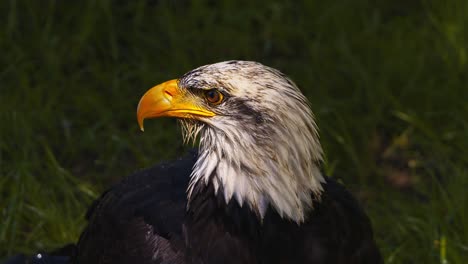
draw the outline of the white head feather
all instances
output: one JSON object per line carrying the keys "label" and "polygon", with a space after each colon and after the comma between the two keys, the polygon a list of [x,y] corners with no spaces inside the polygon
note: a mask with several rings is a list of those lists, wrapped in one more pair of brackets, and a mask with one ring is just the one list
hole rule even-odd
{"label": "white head feather", "polygon": [[278,71],[255,62],[241,61],[228,61],[200,67],[184,75],[179,81],[179,86],[203,89],[217,88],[227,96],[223,103],[210,109],[216,113],[215,117],[199,118],[201,122],[190,120],[182,120],[186,139],[201,134],[199,156],[192,173],[188,192],[189,202],[195,185],[212,183],[216,192],[222,191],[226,202],[235,199],[242,207],[245,203],[263,219],[269,205],[282,216],[299,223],[304,221],[307,213],[312,206],[313,200],[320,198],[324,179],[318,167],[322,157],[322,149],[319,142],[317,128],[307,100],[294,83]]}

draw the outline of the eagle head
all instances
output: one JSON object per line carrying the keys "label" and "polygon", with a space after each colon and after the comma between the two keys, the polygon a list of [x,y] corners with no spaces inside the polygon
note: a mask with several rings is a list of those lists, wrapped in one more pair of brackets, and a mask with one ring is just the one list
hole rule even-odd
{"label": "eagle head", "polygon": [[142,131],[144,119],[166,116],[177,117],[181,121],[185,142],[200,135],[199,155],[192,172],[190,184],[187,191],[189,203],[194,186],[198,184],[213,184],[216,192],[221,192],[226,203],[235,199],[241,207],[246,203],[262,219],[269,207],[281,215],[299,223],[304,221],[308,210],[312,209],[313,199],[319,199],[324,179],[319,169],[319,164],[322,159],[322,149],[319,141],[317,129],[308,101],[295,84],[279,71],[256,62],[246,61],[226,61],[196,68],[177,79],[157,85],[144,94],[139,103],[137,113],[137,118]]}

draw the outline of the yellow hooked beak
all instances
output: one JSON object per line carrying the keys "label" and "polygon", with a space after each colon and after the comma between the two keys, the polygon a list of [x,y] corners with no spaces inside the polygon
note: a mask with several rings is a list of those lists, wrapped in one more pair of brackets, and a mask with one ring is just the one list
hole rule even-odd
{"label": "yellow hooked beak", "polygon": [[168,117],[190,118],[203,117],[211,117],[215,115],[215,113],[200,106],[199,100],[200,98],[189,93],[184,89],[179,88],[177,80],[174,79],[155,86],[146,92],[140,100],[137,109],[137,118],[140,129],[144,131],[143,123],[145,118]]}

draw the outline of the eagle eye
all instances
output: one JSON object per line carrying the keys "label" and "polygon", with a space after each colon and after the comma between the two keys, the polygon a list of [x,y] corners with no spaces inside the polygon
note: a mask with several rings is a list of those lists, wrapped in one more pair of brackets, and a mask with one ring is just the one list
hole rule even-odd
{"label": "eagle eye", "polygon": [[204,92],[204,96],[205,98],[208,102],[209,103],[213,105],[217,105],[221,103],[224,97],[223,94],[216,89],[211,89]]}

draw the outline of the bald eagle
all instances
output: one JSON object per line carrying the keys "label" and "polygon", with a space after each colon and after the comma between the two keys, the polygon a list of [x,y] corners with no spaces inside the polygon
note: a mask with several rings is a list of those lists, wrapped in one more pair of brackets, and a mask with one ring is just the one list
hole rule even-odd
{"label": "bald eagle", "polygon": [[88,225],[80,237],[74,258],[75,263],[159,263],[163,264],[190,263],[347,263],[383,263],[374,239],[370,221],[356,201],[344,187],[323,175],[319,167],[322,160],[322,151],[314,118],[306,98],[292,81],[279,71],[256,62],[244,61],[226,61],[197,68],[177,79],[165,82],[150,89],[140,100],[137,111],[137,118],[142,131],[144,119],[160,117],[176,117],[180,121],[185,141],[199,139],[199,148],[180,159],[137,172],[111,188],[96,201],[87,214]]}

